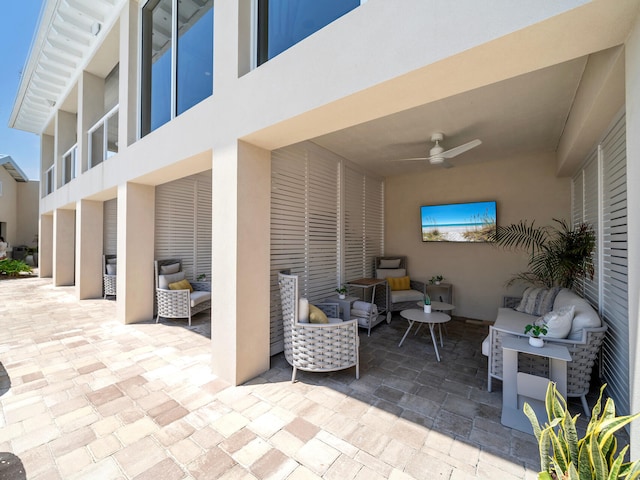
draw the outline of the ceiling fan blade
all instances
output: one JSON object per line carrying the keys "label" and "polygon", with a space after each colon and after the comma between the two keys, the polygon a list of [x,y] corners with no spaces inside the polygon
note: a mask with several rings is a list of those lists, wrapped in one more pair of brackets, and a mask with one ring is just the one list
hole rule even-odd
{"label": "ceiling fan blade", "polygon": [[406,158],[396,159],[390,160],[393,162],[413,161],[421,161],[428,160],[428,158],[426,157],[416,157],[412,158]]}
{"label": "ceiling fan blade", "polygon": [[445,158],[452,158],[465,152],[481,144],[482,140],[476,139],[469,142],[446,151],[445,151],[438,155],[439,156]]}

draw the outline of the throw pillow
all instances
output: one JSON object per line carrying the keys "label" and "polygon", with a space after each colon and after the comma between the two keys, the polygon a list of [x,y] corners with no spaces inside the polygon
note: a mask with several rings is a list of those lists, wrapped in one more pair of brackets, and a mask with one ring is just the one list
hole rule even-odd
{"label": "throw pillow", "polygon": [[556,297],[560,290],[560,287],[555,287],[551,289],[536,287],[529,287],[523,292],[523,296],[521,302],[516,309],[517,311],[537,316],[541,316],[551,311]]}
{"label": "throw pillow", "polygon": [[386,279],[392,291],[405,290],[410,290],[410,276],[405,276],[403,277],[399,277],[395,278],[393,277],[389,277]]}
{"label": "throw pillow", "polygon": [[180,271],[180,263],[173,263],[175,264],[164,265],[160,266],[160,274],[172,274],[176,273]]}
{"label": "throw pillow", "polygon": [[574,316],[575,306],[571,305],[548,313],[536,320],[536,325],[545,325],[547,329],[546,337],[551,338],[566,338],[571,330],[573,318]]}
{"label": "throw pillow", "polygon": [[385,269],[392,269],[399,268],[401,260],[402,259],[381,259],[379,263],[379,264],[378,268]]}
{"label": "throw pillow", "polygon": [[107,275],[116,275],[117,267],[117,265],[113,264],[107,264],[106,267],[106,271]]}
{"label": "throw pillow", "polygon": [[168,285],[170,290],[188,290],[193,293],[193,288],[186,278],[177,282],[171,283]]}
{"label": "throw pillow", "polygon": [[158,288],[163,289],[169,289],[169,284],[172,283],[177,282],[185,278],[185,272],[177,272],[177,273],[165,275],[159,275],[158,282]]}
{"label": "throw pillow", "polygon": [[324,312],[313,304],[309,304],[309,323],[315,323],[320,324],[329,323],[328,318]]}
{"label": "throw pillow", "polygon": [[300,298],[299,302],[298,319],[298,323],[309,323],[309,312],[310,308],[308,299],[304,298]]}

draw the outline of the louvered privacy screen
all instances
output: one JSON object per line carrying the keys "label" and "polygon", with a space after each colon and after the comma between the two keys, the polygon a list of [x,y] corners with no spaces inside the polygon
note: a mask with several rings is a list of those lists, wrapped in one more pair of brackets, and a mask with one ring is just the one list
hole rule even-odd
{"label": "louvered privacy screen", "polygon": [[583,168],[573,179],[572,185],[573,195],[572,216],[574,222],[588,221],[596,228],[598,240],[597,252],[594,256],[596,271],[593,281],[586,281],[584,287],[585,297],[596,307],[609,327],[602,349],[601,374],[608,385],[606,393],[615,399],[616,407],[620,414],[629,414],[629,345],[627,263],[626,127],[624,113],[618,116],[597,147],[587,159]]}
{"label": "louvered privacy screen", "polygon": [[103,205],[103,253],[107,255],[115,255],[117,252],[117,198],[111,200],[105,201]]}
{"label": "louvered privacy screen", "polygon": [[277,274],[281,269],[289,269],[292,274],[299,275],[299,295],[317,301],[334,294],[337,286],[347,280],[372,275],[373,258],[383,253],[383,181],[358,170],[340,157],[311,143],[305,143],[272,152],[271,222],[271,355],[283,351],[283,333]]}
{"label": "louvered privacy screen", "polygon": [[201,274],[207,275],[207,279],[211,279],[212,211],[211,188],[211,170],[180,179],[156,187],[156,210],[155,259],[181,258],[187,279],[194,280]]}

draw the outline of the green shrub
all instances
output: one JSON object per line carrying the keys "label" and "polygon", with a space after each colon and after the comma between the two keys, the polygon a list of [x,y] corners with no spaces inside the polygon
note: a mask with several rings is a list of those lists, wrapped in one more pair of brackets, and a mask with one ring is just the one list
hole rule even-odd
{"label": "green shrub", "polygon": [[8,259],[0,260],[0,274],[5,275],[12,277],[19,276],[21,272],[27,273],[31,273],[32,271],[31,267],[24,262],[20,260]]}
{"label": "green shrub", "polygon": [[549,422],[541,428],[535,413],[529,404],[525,403],[524,410],[532,425],[539,447],[541,469],[538,480],[589,480],[612,480],[620,478],[628,480],[640,478],[640,461],[624,463],[624,458],[629,447],[625,446],[617,455],[617,440],[614,433],[638,417],[640,413],[616,418],[614,401],[609,397],[602,409],[602,397],[606,384],[602,386],[598,400],[592,411],[592,415],[584,437],[579,440],[576,428],[577,415],[573,418],[568,411],[566,401],[557,391],[555,383],[550,382],[546,394],[545,403]]}

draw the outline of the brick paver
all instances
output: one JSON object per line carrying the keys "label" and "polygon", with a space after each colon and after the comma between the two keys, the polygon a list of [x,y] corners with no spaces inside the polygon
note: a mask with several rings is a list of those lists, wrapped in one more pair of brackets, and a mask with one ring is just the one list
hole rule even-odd
{"label": "brick paver", "polygon": [[27,479],[208,479],[212,478],[277,479],[323,478],[340,480],[387,478],[400,480],[442,478],[536,478],[535,439],[500,425],[501,391],[486,392],[486,360],[479,351],[488,327],[455,319],[449,324],[438,364],[427,331],[407,338],[401,349],[397,345],[406,323],[398,317],[373,329],[371,337],[361,334],[361,380],[355,380],[353,369],[329,374],[298,373],[298,383],[290,383],[291,369],[281,354],[271,358],[271,370],[239,387],[233,387],[210,373],[210,328],[208,314],[199,314],[190,329],[184,321],[122,325],[115,321],[116,302],[102,299],[76,301],[73,287],[52,287],[50,279],[0,280],[0,448],[23,462]]}

